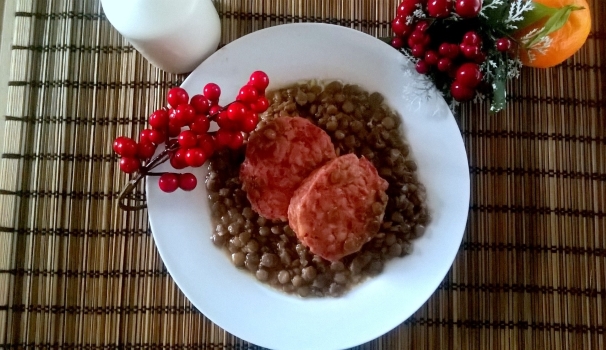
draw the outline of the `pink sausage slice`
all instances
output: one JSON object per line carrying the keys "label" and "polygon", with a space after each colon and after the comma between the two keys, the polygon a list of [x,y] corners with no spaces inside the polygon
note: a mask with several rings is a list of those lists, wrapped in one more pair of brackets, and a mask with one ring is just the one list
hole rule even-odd
{"label": "pink sausage slice", "polygon": [[358,159],[353,153],[332,160],[311,174],[294,193],[288,209],[289,224],[303,244],[309,247],[312,252],[330,261],[336,261],[345,256],[356,252],[378,232],[384,213],[388,198],[385,192],[388,186],[387,182],[379,176],[375,167],[365,158]]}
{"label": "pink sausage slice", "polygon": [[246,157],[240,169],[240,178],[253,210],[268,219],[277,219],[285,221],[288,215],[288,208],[291,198],[304,179],[313,171],[328,161],[337,157],[329,135],[306,119],[298,117],[280,117],[271,121],[250,135],[245,155]]}

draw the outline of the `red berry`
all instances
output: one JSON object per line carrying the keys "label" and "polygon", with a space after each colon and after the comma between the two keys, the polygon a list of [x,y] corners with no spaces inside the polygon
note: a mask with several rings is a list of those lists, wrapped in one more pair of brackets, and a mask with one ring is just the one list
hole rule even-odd
{"label": "red berry", "polygon": [[496,42],[496,49],[500,52],[506,52],[509,50],[510,50],[512,44],[510,39],[503,37],[504,38],[499,38]]}
{"label": "red berry", "polygon": [[214,138],[214,143],[217,149],[221,149],[225,147],[230,143],[232,136],[232,132],[227,130],[228,129],[221,128],[215,133]]}
{"label": "red berry", "polygon": [[181,127],[171,123],[169,123],[168,130],[168,136],[171,137],[176,137],[180,134],[181,130]]}
{"label": "red berry", "polygon": [[172,155],[170,159],[170,163],[173,168],[176,169],[182,169],[186,167],[188,165],[185,159],[186,154],[187,150],[182,148],[178,148]]}
{"label": "red berry", "polygon": [[254,86],[250,85],[245,85],[240,89],[237,97],[236,100],[245,102],[246,103],[254,103],[257,99],[259,95],[259,94],[257,90]]}
{"label": "red berry", "polygon": [[252,132],[256,127],[258,123],[259,117],[258,119],[258,114],[253,112],[248,112],[244,118],[240,121],[240,127],[241,131],[248,133]]}
{"label": "red berry", "polygon": [[179,186],[179,177],[177,174],[173,173],[165,173],[160,176],[158,184],[159,184],[159,188],[164,192],[169,193],[174,192]]}
{"label": "red berry", "polygon": [[478,64],[467,62],[469,63],[464,63],[460,66],[456,72],[456,80],[467,87],[474,88],[478,86],[481,81],[483,76],[481,72]]}
{"label": "red berry", "polygon": [[397,49],[401,49],[403,46],[403,41],[401,37],[393,37],[391,41],[391,46]]}
{"label": "red berry", "polygon": [[230,104],[227,108],[227,114],[228,118],[232,121],[238,122],[239,121],[246,115],[247,111],[247,109],[245,105],[239,102],[235,102]]}
{"label": "red berry", "polygon": [[463,18],[470,18],[477,17],[482,7],[482,0],[457,0],[455,4],[455,10],[458,15]]}
{"label": "red berry", "polygon": [[243,140],[243,136],[241,132],[237,132],[233,133],[229,142],[227,146],[231,149],[235,150],[240,148],[243,144],[244,138]]}
{"label": "red berry", "polygon": [[163,109],[159,109],[159,110],[154,111],[149,117],[148,121],[150,126],[155,129],[165,129],[168,125],[169,120],[167,111]]}
{"label": "red berry", "polygon": [[176,107],[174,112],[176,120],[180,121],[181,124],[176,124],[183,126],[188,125],[195,119],[196,113],[195,109],[190,105],[188,104],[184,104]]}
{"label": "red berry", "polygon": [[[415,30],[416,31],[413,31],[409,37],[409,42],[408,40],[409,45],[411,48],[416,44],[423,44],[425,40],[426,34],[423,33],[423,32]],[[412,41],[412,46],[411,44]]]}
{"label": "red berry", "polygon": [[449,58],[445,57],[442,57],[438,62],[437,66],[439,71],[444,72],[446,72],[451,68],[452,62]]}
{"label": "red berry", "polygon": [[196,176],[191,173],[184,173],[179,176],[178,183],[178,187],[185,191],[190,191],[194,189],[197,185],[197,181]]}
{"label": "red berry", "polygon": [[417,0],[405,0],[401,2],[397,8],[396,15],[398,17],[402,17],[404,18],[412,15],[415,10],[417,9],[417,4],[420,2]]}
{"label": "red berry", "polygon": [[429,23],[426,21],[419,21],[415,26],[415,31],[418,31],[424,33],[429,27]]}
{"label": "red berry", "polygon": [[210,108],[210,101],[204,96],[199,94],[192,96],[190,104],[193,108],[197,114],[207,114]]}
{"label": "red berry", "polygon": [[132,139],[128,137],[121,136],[116,138],[113,144],[113,148],[114,152],[121,156],[126,157],[134,157],[137,153],[137,143]]}
{"label": "red berry", "polygon": [[211,117],[221,112],[223,108],[222,107],[218,105],[213,105],[215,106],[211,106],[209,110],[209,116],[211,116]]}
{"label": "red berry", "polygon": [[213,139],[214,138],[210,135],[208,134],[198,135],[198,140],[197,147],[201,148],[208,157],[209,157],[214,153],[215,147]]}
{"label": "red berry", "polygon": [[478,64],[482,64],[486,59],[487,57],[485,53],[480,51],[473,59],[474,62]]}
{"label": "red berry", "polygon": [[138,170],[140,166],[140,160],[134,157],[122,157],[120,160],[119,166],[122,172],[129,173],[129,174],[134,172]]}
{"label": "red berry", "polygon": [[481,42],[481,38],[477,32],[473,31],[468,31],[470,32],[465,33],[463,37],[462,43],[463,43],[476,46],[480,46]]}
{"label": "red berry", "polygon": [[460,46],[461,54],[462,52],[463,56],[469,59],[474,59],[481,52],[479,47],[475,45],[462,43]]}
{"label": "red berry", "polygon": [[268,87],[269,83],[269,79],[266,73],[262,71],[256,71],[251,74],[248,84],[254,87],[259,91],[257,92],[264,92],[267,87]]}
{"label": "red berry", "polygon": [[412,47],[411,52],[413,56],[413,57],[420,58],[424,56],[425,52],[425,48],[424,46],[420,44],[417,44]]}
{"label": "red berry", "polygon": [[204,115],[198,115],[194,121],[190,124],[190,130],[199,135],[204,134],[209,130],[210,126],[210,119]]}
{"label": "red berry", "polygon": [[406,24],[406,19],[403,17],[395,17],[397,18],[393,19],[391,24],[392,26],[392,30],[396,37],[397,36],[403,36],[407,34],[410,29],[410,26]]}
{"label": "red berry", "polygon": [[167,101],[170,106],[174,108],[175,107],[182,104],[187,104],[189,101],[189,96],[187,92],[182,88],[178,87],[174,87],[169,90],[167,96]]}
{"label": "red berry", "polygon": [[148,128],[141,130],[139,136],[139,142],[151,142],[150,138],[150,134],[152,130],[153,129],[146,129]]}
{"label": "red berry", "polygon": [[230,120],[227,114],[227,112],[220,112],[215,119],[216,122],[220,128],[228,130],[237,130],[238,128],[238,123],[235,121]]}
{"label": "red berry", "polygon": [[197,142],[197,138],[195,133],[193,131],[189,130],[185,130],[180,133],[178,137],[179,146],[185,149],[191,148],[196,146]]}
{"label": "red berry", "polygon": [[152,143],[148,141],[143,141],[145,142],[140,142],[137,146],[137,156],[141,159],[147,159],[151,158],[154,154],[156,149],[156,146]]}
{"label": "red berry", "polygon": [[221,89],[220,88],[217,84],[213,83],[209,83],[205,85],[203,89],[203,93],[206,98],[211,101],[218,101],[220,97],[221,93]]}
{"label": "red berry", "polygon": [[451,93],[454,99],[460,102],[462,102],[470,100],[473,98],[475,92],[473,88],[466,86],[460,82],[455,80],[451,85]]}
{"label": "red berry", "polygon": [[429,65],[436,65],[439,59],[439,58],[438,54],[434,51],[432,50],[430,50],[425,53],[425,62]]}
{"label": "red berry", "polygon": [[206,162],[207,156],[201,148],[191,148],[186,151],[185,160],[187,164],[188,165],[192,167],[200,167]]}
{"label": "red berry", "polygon": [[162,143],[166,140],[166,136],[164,132],[160,130],[156,130],[152,129],[147,133],[147,140],[148,140],[155,145],[161,144]]}
{"label": "red berry", "polygon": [[440,18],[444,18],[449,16],[451,11],[452,6],[450,0],[429,0],[427,4],[427,11],[430,17]]}
{"label": "red berry", "polygon": [[269,107],[270,104],[268,99],[264,96],[260,96],[255,102],[250,105],[250,109],[254,112],[261,113],[265,112]]}
{"label": "red berry", "polygon": [[423,60],[419,60],[416,64],[415,67],[417,72],[421,74],[427,74],[429,71],[429,66],[427,62]]}

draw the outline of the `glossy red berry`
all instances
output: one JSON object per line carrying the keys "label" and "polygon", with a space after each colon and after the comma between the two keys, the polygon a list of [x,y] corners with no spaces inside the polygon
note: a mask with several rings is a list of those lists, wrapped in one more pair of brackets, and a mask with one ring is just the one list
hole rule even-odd
{"label": "glossy red berry", "polygon": [[198,135],[198,140],[197,147],[201,148],[208,157],[210,157],[214,152],[215,148],[214,141],[212,136],[208,134],[204,134],[202,135]]}
{"label": "glossy red berry", "polygon": [[424,57],[425,62],[429,65],[435,65],[437,64],[439,60],[439,56],[435,51],[431,50],[430,50],[425,53],[425,59]]}
{"label": "glossy red berry", "polygon": [[235,102],[230,104],[227,108],[227,114],[228,118],[232,121],[238,122],[246,115],[247,111],[247,110],[246,106],[242,103],[238,102]]}
{"label": "glossy red berry", "polygon": [[121,156],[126,157],[132,157],[136,156],[137,152],[137,143],[133,139],[123,136],[119,136],[121,137],[116,138],[112,145],[114,152]]}
{"label": "glossy red berry", "polygon": [[204,115],[197,115],[196,119],[190,124],[190,130],[196,134],[201,135],[199,134],[204,134],[209,130],[210,126],[210,119]]}
{"label": "glossy red berry", "polygon": [[231,140],[232,136],[232,132],[226,129],[222,128],[221,128],[215,133],[214,138],[214,144],[217,149],[221,149],[227,147],[229,144]]}
{"label": "glossy red berry", "polygon": [[151,158],[154,154],[156,149],[156,146],[152,143],[148,141],[143,141],[145,142],[140,142],[137,146],[137,156],[141,159],[147,159]]}
{"label": "glossy red berry", "polygon": [[397,49],[401,49],[403,46],[403,41],[401,37],[393,37],[391,41],[391,46]]}
{"label": "glossy red berry", "polygon": [[223,109],[222,107],[218,105],[213,105],[215,106],[211,106],[209,110],[209,116],[213,116],[219,114],[222,110]]}
{"label": "glossy red berry", "polygon": [[185,130],[180,133],[178,137],[178,141],[181,148],[187,149],[190,148],[195,147],[197,143],[197,139],[196,135],[193,131],[189,130]]}
{"label": "glossy red berry", "polygon": [[438,61],[437,66],[438,70],[442,72],[448,72],[450,69],[452,65],[452,61],[448,58],[447,57],[443,57]]}
{"label": "glossy red berry", "polygon": [[150,126],[155,129],[161,129],[159,130],[165,129],[168,125],[169,120],[167,111],[163,109],[159,109],[159,110],[154,111],[149,117],[148,121]]}
{"label": "glossy red berry", "polygon": [[167,94],[167,101],[170,106],[174,108],[182,104],[187,104],[189,101],[189,96],[188,94],[183,88],[179,87],[174,87],[169,90]]}
{"label": "glossy red berry", "polygon": [[429,71],[429,66],[427,62],[423,60],[420,60],[415,64],[415,68],[418,73],[423,74],[427,74]]}
{"label": "glossy red berry", "polygon": [[258,119],[258,114],[253,112],[248,112],[244,118],[240,121],[240,130],[244,132],[249,133],[253,131],[256,127],[258,123],[259,117]]}
{"label": "glossy red berry", "polygon": [[257,99],[259,95],[258,91],[257,90],[254,86],[250,85],[245,85],[240,89],[238,94],[236,98],[236,100],[241,101],[247,103],[254,103]]}
{"label": "glossy red berry", "polygon": [[414,11],[418,8],[417,5],[420,1],[421,0],[405,0],[401,2],[397,8],[396,13],[396,17],[401,17],[405,18],[412,15]]}
{"label": "glossy red berry", "polygon": [[467,62],[462,64],[456,71],[456,80],[467,87],[474,88],[479,85],[482,79],[483,75],[480,70],[479,64]]}
{"label": "glossy red berry", "polygon": [[199,94],[192,96],[190,103],[193,108],[197,114],[207,114],[210,108],[210,101],[204,96],[200,94]]}
{"label": "glossy red berry", "polygon": [[139,134],[139,142],[151,142],[150,137],[151,131],[154,129],[146,129],[148,128],[141,130]]}
{"label": "glossy red berry", "polygon": [[408,42],[411,49],[414,45],[419,44],[424,44],[426,34],[420,31],[415,30],[410,34]]}
{"label": "glossy red berry", "polygon": [[479,34],[477,32],[473,31],[469,31],[464,34],[462,42],[463,43],[476,46],[480,46],[481,42],[481,38]]}
{"label": "glossy red berry", "polygon": [[460,82],[455,80],[451,85],[451,94],[454,99],[460,102],[468,101],[472,99],[475,93],[474,89],[467,86],[466,86]]}
{"label": "glossy red berry", "polygon": [[415,27],[415,31],[418,31],[424,33],[429,27],[429,23],[426,21],[420,21],[416,23]]}
{"label": "glossy red berry", "polygon": [[455,10],[458,15],[463,18],[470,18],[477,17],[482,7],[482,0],[456,0],[455,6]]}
{"label": "glossy red berry", "polygon": [[254,112],[258,113],[262,113],[266,111],[269,107],[270,104],[268,99],[264,96],[260,96],[255,102],[250,105],[250,109]]}
{"label": "glossy red berry", "polygon": [[429,0],[427,4],[427,11],[430,17],[440,18],[444,18],[449,16],[451,11],[452,5],[450,0]]}
{"label": "glossy red berry", "polygon": [[160,176],[158,183],[159,187],[163,192],[170,193],[175,191],[179,186],[179,177],[177,174],[173,173],[165,173]]}
{"label": "glossy red berry", "polygon": [[190,191],[196,188],[197,184],[197,180],[195,176],[191,173],[183,173],[185,174],[181,174],[178,178],[178,187],[185,191]]}
{"label": "glossy red berry", "polygon": [[230,149],[234,150],[239,149],[243,144],[243,140],[244,142],[243,136],[241,132],[236,132],[232,134],[228,144],[227,145]]}
{"label": "glossy red berry", "polygon": [[151,129],[147,134],[147,140],[148,140],[155,145],[161,144],[162,143],[166,140],[166,136],[164,131],[160,130]]}
{"label": "glossy red berry", "polygon": [[413,57],[420,58],[424,56],[425,52],[425,47],[421,44],[415,44],[411,49],[411,53]]}
{"label": "glossy red berry", "polygon": [[207,156],[201,148],[191,148],[186,151],[185,160],[187,164],[188,165],[192,167],[200,167],[206,162]]}
{"label": "glossy red berry", "polygon": [[473,59],[480,54],[481,51],[479,47],[475,45],[462,43],[460,46],[460,49],[463,56],[469,59]]}
{"label": "glossy red berry", "polygon": [[499,38],[496,42],[496,49],[500,52],[506,52],[510,50],[512,44],[510,39],[505,37],[501,38]]}
{"label": "glossy red berry", "polygon": [[446,57],[451,59],[451,60],[456,58],[459,54],[459,49],[458,45],[449,43],[442,43],[439,47],[438,51],[441,56]]}
{"label": "glossy red berry", "polygon": [[203,93],[206,98],[211,101],[218,101],[220,97],[221,93],[221,89],[220,88],[217,84],[213,83],[209,83],[205,85],[203,89]]}
{"label": "glossy red berry", "polygon": [[391,26],[392,24],[392,30],[396,37],[397,36],[403,36],[407,34],[410,29],[410,26],[406,24],[406,19],[403,17],[397,17],[392,20]]}
{"label": "glossy red berry", "polygon": [[226,111],[219,113],[215,118],[216,123],[218,124],[219,128],[227,130],[237,130],[238,128],[238,122],[230,120],[228,116]]}
{"label": "glossy red berry", "polygon": [[132,173],[136,171],[140,168],[140,160],[134,157],[122,157],[120,160],[119,166],[121,170],[122,171],[126,173]]}
{"label": "glossy red berry", "polygon": [[480,51],[473,59],[474,62],[478,64],[482,64],[487,58],[486,54],[485,53]]}
{"label": "glossy red berry", "polygon": [[169,123],[168,130],[168,136],[171,137],[177,137],[181,131],[181,127],[171,123]]}
{"label": "glossy red berry", "polygon": [[263,93],[268,86],[269,84],[269,80],[268,76],[265,72],[261,71],[256,71],[251,74],[248,84],[256,88],[259,92]]}
{"label": "glossy red berry", "polygon": [[188,150],[181,148],[180,148],[175,151],[170,158],[170,162],[171,166],[175,169],[182,169],[186,167],[188,165],[185,159],[186,154]]}

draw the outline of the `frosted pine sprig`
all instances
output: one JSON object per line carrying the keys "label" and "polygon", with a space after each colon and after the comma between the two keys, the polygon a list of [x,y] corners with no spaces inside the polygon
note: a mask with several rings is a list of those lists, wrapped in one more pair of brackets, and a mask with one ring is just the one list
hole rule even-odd
{"label": "frosted pine sprig", "polygon": [[529,11],[530,11],[534,8],[534,4],[532,1],[522,0],[517,0],[512,2],[510,6],[508,16],[505,20],[506,27],[509,29],[514,30],[518,29],[516,22],[520,22],[524,20],[524,14]]}

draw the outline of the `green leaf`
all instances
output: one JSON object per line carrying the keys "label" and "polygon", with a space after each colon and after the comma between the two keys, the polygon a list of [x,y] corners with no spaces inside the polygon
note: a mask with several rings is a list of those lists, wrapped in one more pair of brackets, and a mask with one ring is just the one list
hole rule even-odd
{"label": "green leaf", "polygon": [[585,8],[581,7],[572,5],[568,5],[561,8],[551,15],[543,27],[525,46],[527,49],[533,46],[538,43],[541,39],[558,30],[564,26],[567,21],[572,11],[580,10]]}
{"label": "green leaf", "polygon": [[533,2],[533,9],[524,13],[523,18],[517,25],[518,28],[524,28],[539,21],[548,16],[553,16],[559,9],[546,6],[540,3]]}
{"label": "green leaf", "polygon": [[490,108],[491,112],[495,113],[505,108],[507,100],[506,84],[507,78],[507,64],[500,59],[495,70],[495,76],[492,85],[493,90],[492,97],[491,107]]}

